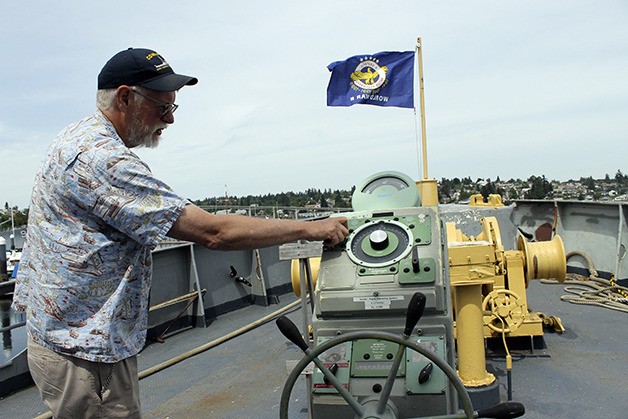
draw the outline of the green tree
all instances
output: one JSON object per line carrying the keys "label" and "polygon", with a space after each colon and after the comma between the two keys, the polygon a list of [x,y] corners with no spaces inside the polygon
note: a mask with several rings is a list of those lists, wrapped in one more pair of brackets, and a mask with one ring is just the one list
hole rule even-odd
{"label": "green tree", "polygon": [[482,195],[485,201],[487,200],[489,195],[491,194],[495,194],[496,192],[496,188],[494,183],[489,179],[488,178],[486,183],[480,187],[480,192]]}
{"label": "green tree", "polygon": [[550,196],[553,190],[552,184],[543,175],[542,177],[532,176],[527,180],[530,186],[530,190],[526,192],[525,197],[527,199],[544,199]]}
{"label": "green tree", "polygon": [[596,187],[596,183],[592,176],[590,176],[586,178],[581,177],[579,182],[589,190],[591,191],[595,191]]}
{"label": "green tree", "polygon": [[460,194],[459,199],[462,201],[469,199],[470,195],[471,197],[471,192],[467,190],[463,189],[460,192]]}
{"label": "green tree", "polygon": [[320,197],[320,204],[321,208],[329,208],[329,205],[326,198],[326,193],[322,193]]}
{"label": "green tree", "polygon": [[0,224],[1,222],[0,230],[6,230],[12,228],[11,220],[13,216],[13,226],[18,227],[22,226],[27,225],[29,211],[26,209],[21,210],[16,206],[10,208],[6,202],[4,211],[0,212]]}

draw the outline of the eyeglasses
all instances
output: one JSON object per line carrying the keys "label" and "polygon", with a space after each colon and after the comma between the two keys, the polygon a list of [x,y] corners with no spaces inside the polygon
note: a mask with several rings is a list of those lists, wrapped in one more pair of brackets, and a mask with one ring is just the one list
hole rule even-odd
{"label": "eyeglasses", "polygon": [[163,102],[143,94],[137,90],[131,87],[131,91],[137,94],[158,104],[161,109],[162,109],[162,113],[160,114],[160,118],[162,118],[169,113],[174,113],[178,108],[180,106],[174,103],[169,103]]}

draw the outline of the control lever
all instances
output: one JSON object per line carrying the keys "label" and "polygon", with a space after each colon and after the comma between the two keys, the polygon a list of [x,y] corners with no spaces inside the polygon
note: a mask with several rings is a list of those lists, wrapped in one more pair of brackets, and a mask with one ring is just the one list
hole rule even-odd
{"label": "control lever", "polygon": [[[406,314],[406,321],[402,339],[407,340],[421,317],[424,311],[426,303],[426,296],[420,292],[416,292],[412,297],[408,306]],[[399,367],[405,350],[404,346],[400,345],[395,356],[388,376],[386,380],[378,402],[376,412],[378,415],[382,415],[386,408]]]}
{"label": "control lever", "polygon": [[420,372],[418,379],[419,384],[423,384],[426,382],[431,378],[431,374],[433,369],[433,363],[429,362]]}
{"label": "control lever", "polygon": [[237,272],[234,266],[230,265],[230,277],[234,278],[236,282],[241,283],[250,287],[252,286],[252,284],[242,276],[237,276]]}
{"label": "control lever", "polygon": [[416,292],[412,297],[407,310],[406,316],[406,320],[404,332],[404,337],[407,339],[411,334],[413,329],[416,325],[420,319],[424,311],[426,303],[426,296],[420,292]]}
{"label": "control lever", "polygon": [[412,249],[412,256],[411,260],[413,272],[415,273],[419,273],[420,271],[420,261],[419,257],[418,246],[414,246]]}
{"label": "control lever", "polygon": [[[339,367],[337,363],[334,363],[329,369],[329,370],[335,377],[337,373],[339,368]],[[324,380],[325,384],[330,385],[330,383],[329,381],[325,376]]]}
{"label": "control lever", "polygon": [[306,352],[310,349],[307,344],[301,335],[298,329],[294,323],[285,316],[281,316],[276,320],[276,324],[279,329],[284,336],[290,341],[299,347],[302,351]]}
{"label": "control lever", "polygon": [[516,418],[525,415],[525,408],[523,404],[516,402],[505,402],[494,406],[484,409],[477,411],[477,418]]}

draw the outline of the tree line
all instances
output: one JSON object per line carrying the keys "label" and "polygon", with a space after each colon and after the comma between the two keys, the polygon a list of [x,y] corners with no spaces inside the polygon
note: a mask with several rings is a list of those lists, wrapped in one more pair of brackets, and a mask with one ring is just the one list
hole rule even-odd
{"label": "tree line", "polygon": [[[448,179],[443,177],[438,183],[438,190],[439,202],[444,203],[467,201],[471,195],[481,193],[485,199],[491,194],[500,194],[505,200],[526,199],[553,199],[554,185],[565,183],[578,183],[598,198],[600,186],[615,188],[619,194],[628,193],[628,177],[619,170],[612,179],[607,173],[604,179],[595,179],[591,176],[565,182],[551,181],[544,175],[532,175],[527,180],[517,179],[511,179],[503,182],[498,175],[495,180],[478,178],[475,181],[469,177]],[[302,192],[286,192],[256,196],[250,195],[246,196],[214,197],[193,201],[197,205],[213,207],[258,205],[260,206],[297,207],[315,206],[320,207],[351,208],[351,195],[356,190],[354,185],[350,190],[338,190],[310,188]]]}
{"label": "tree line", "polygon": [[[571,182],[580,184],[586,190],[591,192],[595,199],[599,198],[601,185],[614,188],[620,194],[628,194],[628,176],[618,170],[613,178],[607,174],[604,179],[595,179],[591,176],[565,182],[551,181],[544,176],[531,175],[527,180],[513,179],[502,181],[498,175],[495,180],[478,178],[474,181],[469,177],[448,179],[443,177],[438,183],[438,194],[440,203],[462,202],[469,199],[470,195],[481,194],[486,198],[491,194],[500,194],[506,201],[517,199],[553,199],[554,184]],[[340,190],[309,188],[301,192],[291,192],[269,193],[264,195],[228,196],[208,197],[191,201],[198,206],[219,208],[239,206],[246,207],[250,206],[289,207],[351,208],[351,198],[356,187],[352,186],[349,190]],[[6,230],[11,227],[11,209],[15,227],[26,225],[28,217],[28,209],[20,209],[15,206],[11,208],[6,202],[4,211],[0,211],[0,229]]]}

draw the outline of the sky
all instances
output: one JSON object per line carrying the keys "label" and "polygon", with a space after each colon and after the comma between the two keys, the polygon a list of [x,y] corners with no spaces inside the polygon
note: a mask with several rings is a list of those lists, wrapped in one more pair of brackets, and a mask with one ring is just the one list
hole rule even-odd
{"label": "sky", "polygon": [[525,179],[534,174],[560,181],[590,176],[599,178],[628,170],[628,0],[429,1],[282,1],[110,0],[106,2],[28,0],[3,2],[0,20],[2,99],[0,103],[0,158],[4,163],[4,180],[0,193],[0,201],[21,208],[28,207],[33,179],[48,146],[62,128],[94,112],[97,74],[110,56],[129,47],[153,49],[162,54],[176,72],[197,77],[200,83],[179,90],[174,124],[165,131],[161,144],[156,149],[135,149],[155,174],[185,198],[260,195],[315,189],[348,190],[376,172],[394,170],[420,180],[424,174],[418,93],[416,97],[417,110],[365,105],[326,107],[326,91],[330,76],[326,65],[355,55],[389,51],[412,51],[421,36],[424,86],[428,178]]}

